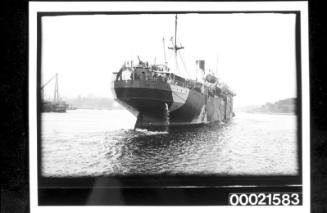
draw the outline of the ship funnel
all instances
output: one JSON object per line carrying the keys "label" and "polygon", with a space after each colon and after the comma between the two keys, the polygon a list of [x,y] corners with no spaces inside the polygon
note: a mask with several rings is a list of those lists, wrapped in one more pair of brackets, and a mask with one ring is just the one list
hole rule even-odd
{"label": "ship funnel", "polygon": [[197,68],[202,69],[200,70],[205,71],[205,60],[196,60],[196,62]]}

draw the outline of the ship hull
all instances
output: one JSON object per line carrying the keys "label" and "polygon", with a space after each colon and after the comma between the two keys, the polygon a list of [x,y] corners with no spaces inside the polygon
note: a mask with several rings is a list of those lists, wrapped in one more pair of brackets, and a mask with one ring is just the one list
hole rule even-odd
{"label": "ship hull", "polygon": [[144,81],[129,80],[125,81],[115,81],[113,87],[115,99],[133,113],[137,118],[135,128],[153,129],[154,128],[172,126],[199,125],[217,122],[224,122],[230,120],[232,116],[232,99],[228,100],[228,98],[216,96],[214,97],[204,94],[199,91],[172,84],[166,82],[150,81]]}
{"label": "ship hull", "polygon": [[43,112],[52,112],[65,113],[67,109],[67,105],[63,103],[47,102],[43,102],[41,106],[42,113]]}

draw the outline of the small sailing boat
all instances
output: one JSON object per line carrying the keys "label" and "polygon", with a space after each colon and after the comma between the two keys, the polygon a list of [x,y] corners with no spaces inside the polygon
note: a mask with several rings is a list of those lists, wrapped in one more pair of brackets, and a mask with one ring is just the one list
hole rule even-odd
{"label": "small sailing boat", "polygon": [[[66,112],[68,106],[65,102],[60,99],[58,85],[58,75],[57,73],[41,87],[41,96],[42,100],[41,107],[41,112],[58,112],[62,113]],[[44,93],[44,88],[53,80],[55,80],[55,86],[54,93],[54,97],[52,101],[50,100],[45,100]]]}

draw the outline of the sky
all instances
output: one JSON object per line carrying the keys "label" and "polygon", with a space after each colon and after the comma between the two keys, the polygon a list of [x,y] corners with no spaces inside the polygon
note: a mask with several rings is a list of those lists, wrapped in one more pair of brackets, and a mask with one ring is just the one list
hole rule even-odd
{"label": "sky", "polygon": [[[196,72],[195,61],[200,59],[205,60],[206,68],[211,70],[236,93],[234,100],[235,106],[257,105],[280,100],[285,98],[296,97],[295,25],[295,15],[291,14],[266,13],[253,14],[236,13],[232,14],[182,14],[178,15],[177,43],[183,45],[184,49],[179,51],[182,58],[179,62],[180,74],[194,79],[200,73]],[[144,14],[142,15],[77,15],[42,17],[42,58],[41,67],[42,85],[58,72],[59,80],[59,92],[62,97],[73,98],[79,96],[113,97],[111,90],[112,73],[118,71],[125,61],[133,60],[136,64],[138,55],[143,61],[164,63],[164,49],[163,38],[165,38],[165,46],[171,46],[170,38],[174,35],[175,14]],[[53,96],[54,85],[52,81],[45,89],[46,97]],[[166,48],[167,59],[172,59],[172,52]]]}

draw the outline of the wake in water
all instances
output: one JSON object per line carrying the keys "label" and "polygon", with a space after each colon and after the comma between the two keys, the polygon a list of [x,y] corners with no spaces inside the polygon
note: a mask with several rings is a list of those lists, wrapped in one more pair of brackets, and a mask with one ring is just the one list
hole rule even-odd
{"label": "wake in water", "polygon": [[166,131],[150,131],[150,130],[135,128],[137,129],[132,130],[136,132],[136,134],[138,133],[148,135],[152,135],[163,134],[167,134],[170,132]]}
{"label": "wake in water", "polygon": [[124,111],[117,111],[75,110],[75,112],[63,114],[56,117],[52,114],[42,117],[42,175],[50,177],[59,176],[63,177],[72,176],[76,177],[85,176],[152,174],[213,174],[217,175],[224,174],[253,174],[257,175],[286,174],[296,174],[298,170],[296,155],[296,116],[240,114],[227,124],[218,124],[193,127],[173,127],[166,131],[152,131],[139,129],[133,130],[135,118]]}

